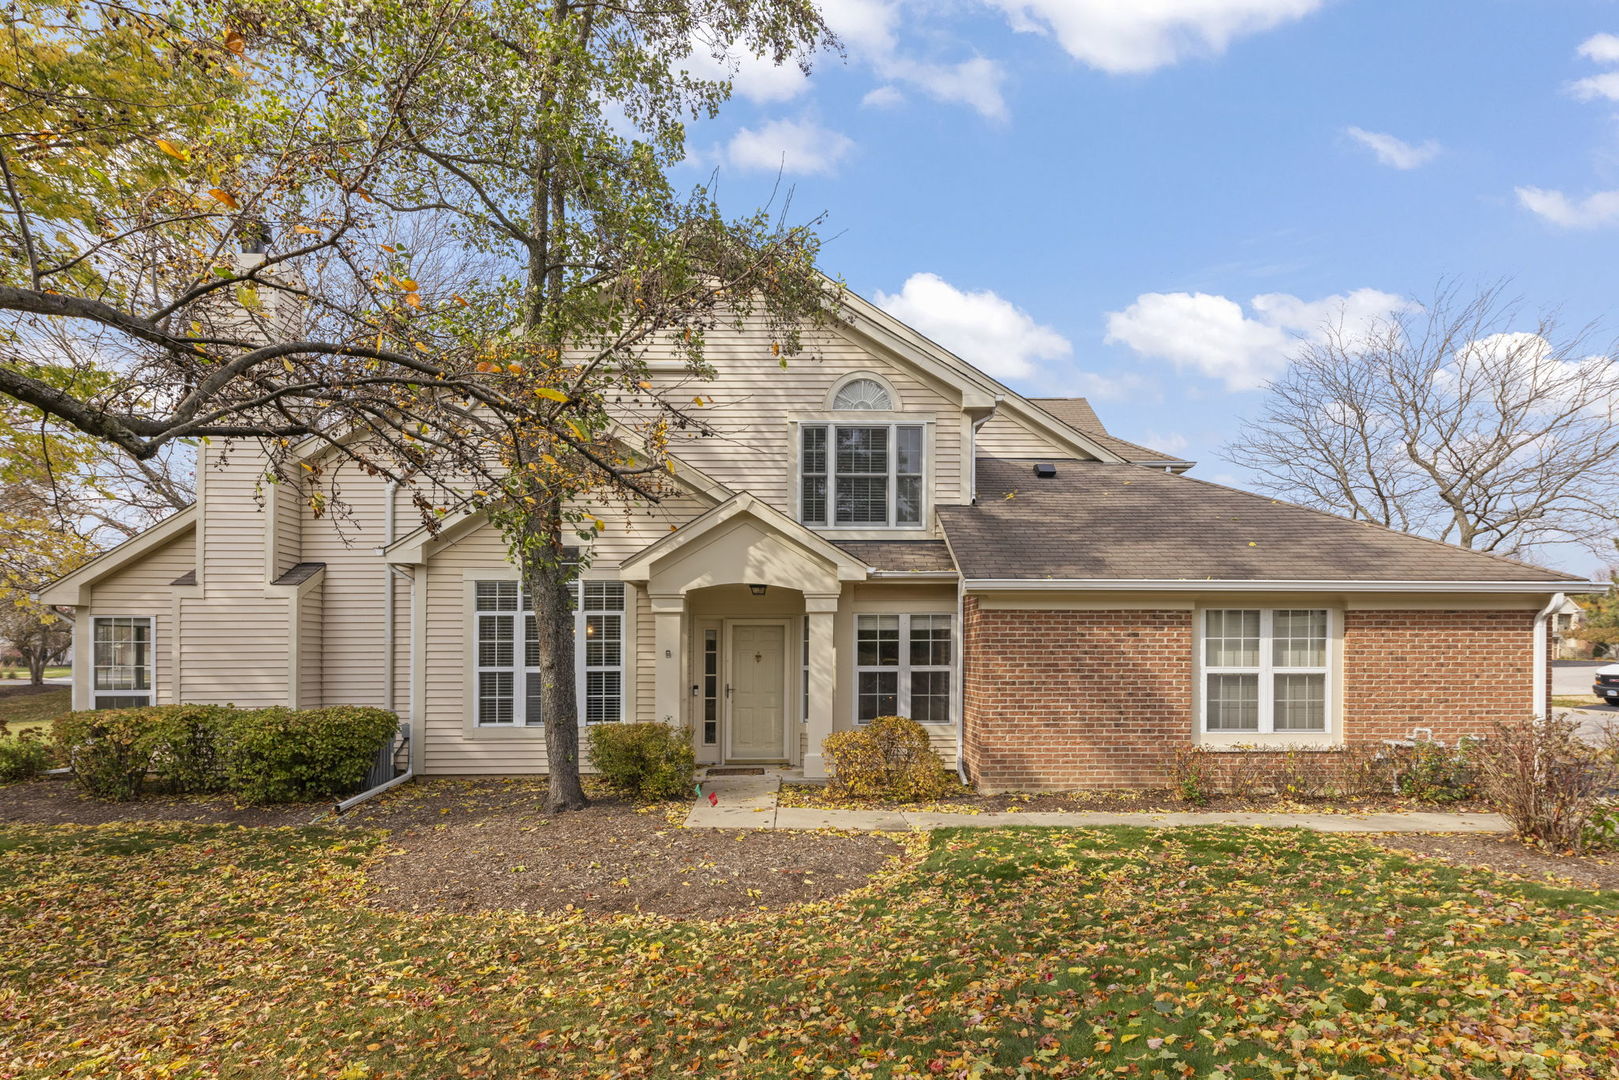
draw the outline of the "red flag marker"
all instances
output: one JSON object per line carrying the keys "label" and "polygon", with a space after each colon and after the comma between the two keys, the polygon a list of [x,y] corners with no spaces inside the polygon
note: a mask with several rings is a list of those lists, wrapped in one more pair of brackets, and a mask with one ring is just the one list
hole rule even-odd
{"label": "red flag marker", "polygon": [[717,793],[710,791],[707,796],[711,806],[717,805],[718,798]]}

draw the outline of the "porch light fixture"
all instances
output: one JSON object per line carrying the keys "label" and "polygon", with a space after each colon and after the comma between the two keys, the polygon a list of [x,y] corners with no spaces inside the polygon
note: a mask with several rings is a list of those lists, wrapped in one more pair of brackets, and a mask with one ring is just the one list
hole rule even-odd
{"label": "porch light fixture", "polygon": [[748,587],[753,596],[764,596],[767,589],[767,584],[749,584]]}

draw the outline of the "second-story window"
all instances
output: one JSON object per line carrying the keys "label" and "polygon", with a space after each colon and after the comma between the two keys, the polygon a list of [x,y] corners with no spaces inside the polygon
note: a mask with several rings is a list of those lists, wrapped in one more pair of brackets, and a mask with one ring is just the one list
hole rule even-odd
{"label": "second-story window", "polygon": [[805,524],[838,527],[883,527],[916,526],[922,523],[924,430],[922,425],[821,423],[804,425],[801,430],[800,465],[800,518]]}

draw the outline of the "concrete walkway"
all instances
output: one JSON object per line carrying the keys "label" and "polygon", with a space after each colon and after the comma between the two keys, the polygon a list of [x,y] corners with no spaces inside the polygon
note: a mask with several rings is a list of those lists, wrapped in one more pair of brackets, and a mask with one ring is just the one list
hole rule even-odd
{"label": "concrete walkway", "polygon": [[[1153,827],[1230,825],[1307,828],[1325,832],[1372,833],[1411,832],[1510,833],[1510,826],[1499,815],[1474,813],[1368,813],[1364,814],[1220,812],[1115,813],[1098,812],[1036,812],[972,814],[922,811],[830,810],[778,806],[779,776],[717,776],[703,781],[704,797],[697,799],[684,824],[689,828],[749,829],[804,829],[829,828],[856,831],[905,831],[955,827],[1054,826],[1077,827],[1124,825]],[[709,792],[717,794],[718,803],[711,806],[705,795]]]}

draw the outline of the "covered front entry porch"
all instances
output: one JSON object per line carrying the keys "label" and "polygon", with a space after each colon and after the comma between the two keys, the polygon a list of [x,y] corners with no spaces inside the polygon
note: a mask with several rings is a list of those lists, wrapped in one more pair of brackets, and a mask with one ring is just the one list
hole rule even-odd
{"label": "covered front entry porch", "polygon": [[621,566],[621,578],[645,588],[651,606],[656,718],[689,730],[699,763],[779,764],[799,767],[807,779],[826,776],[820,745],[833,729],[838,663],[835,618],[846,582],[866,580],[866,565],[745,492],[738,495],[639,552]]}

